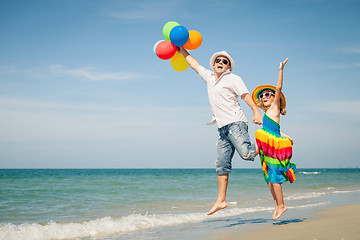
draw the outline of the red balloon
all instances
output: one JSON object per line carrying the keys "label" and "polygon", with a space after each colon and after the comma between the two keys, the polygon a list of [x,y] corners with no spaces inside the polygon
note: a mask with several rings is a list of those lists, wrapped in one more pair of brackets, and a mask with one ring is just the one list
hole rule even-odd
{"label": "red balloon", "polygon": [[171,58],[175,55],[176,51],[176,46],[169,41],[163,41],[159,43],[158,44],[156,47],[155,52],[158,57],[163,60],[167,60]]}

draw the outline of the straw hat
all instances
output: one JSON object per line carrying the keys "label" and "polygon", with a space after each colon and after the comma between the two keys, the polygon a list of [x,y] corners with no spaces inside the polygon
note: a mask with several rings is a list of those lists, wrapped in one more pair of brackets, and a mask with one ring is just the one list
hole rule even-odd
{"label": "straw hat", "polygon": [[212,57],[210,59],[210,66],[212,70],[214,65],[214,64],[217,57],[222,56],[223,56],[229,59],[231,67],[230,71],[232,71],[234,68],[234,62],[230,55],[225,51],[220,51],[222,52],[218,52],[212,55]]}
{"label": "straw hat", "polygon": [[[262,85],[255,88],[252,93],[252,98],[256,105],[263,109],[263,110],[267,110],[262,106],[261,102],[260,97],[259,97],[261,93],[265,90],[270,90],[274,92],[274,94],[276,90],[275,86],[269,85]],[[280,105],[282,109],[285,109],[286,107],[286,102],[284,94],[281,91],[280,101]]]}

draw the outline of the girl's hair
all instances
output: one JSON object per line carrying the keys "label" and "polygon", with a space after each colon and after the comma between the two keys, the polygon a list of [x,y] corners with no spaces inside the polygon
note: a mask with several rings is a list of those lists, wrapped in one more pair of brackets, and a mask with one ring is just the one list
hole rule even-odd
{"label": "girl's hair", "polygon": [[[284,107],[283,109],[283,105],[280,99],[280,112],[282,115],[286,115],[287,111]],[[265,110],[266,108],[261,100],[260,100],[258,104],[257,103],[258,107],[259,107]],[[271,89],[265,89],[259,93],[259,95],[263,92],[267,90],[268,91],[270,91],[274,93],[275,95],[275,91],[274,91]]]}

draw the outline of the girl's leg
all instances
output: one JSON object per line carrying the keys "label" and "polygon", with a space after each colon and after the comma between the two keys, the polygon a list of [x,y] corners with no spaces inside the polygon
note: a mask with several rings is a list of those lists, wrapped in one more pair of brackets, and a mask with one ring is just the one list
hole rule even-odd
{"label": "girl's leg", "polygon": [[272,186],[274,192],[276,205],[275,209],[275,213],[274,214],[273,219],[277,219],[281,217],[281,216],[287,209],[287,208],[284,203],[283,196],[282,185],[278,183],[270,183]]}
{"label": "girl's leg", "polygon": [[269,182],[269,188],[274,200],[275,205],[275,209],[272,217],[274,219],[275,216],[277,211],[277,204],[278,206],[277,201],[275,194],[274,187],[273,189],[273,184]]}

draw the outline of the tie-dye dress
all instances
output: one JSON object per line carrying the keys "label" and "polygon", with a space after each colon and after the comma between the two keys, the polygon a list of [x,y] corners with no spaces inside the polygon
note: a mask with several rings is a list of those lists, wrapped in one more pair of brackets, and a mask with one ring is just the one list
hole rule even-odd
{"label": "tie-dye dress", "polygon": [[258,130],[255,132],[256,142],[259,149],[259,154],[263,171],[264,171],[264,178],[267,183],[282,183],[286,181],[290,181],[291,183],[296,180],[294,172],[296,165],[295,163],[289,163],[292,156],[292,145],[290,140],[286,138],[281,137],[280,132],[280,125],[269,117],[265,113],[263,119],[263,128]]}

